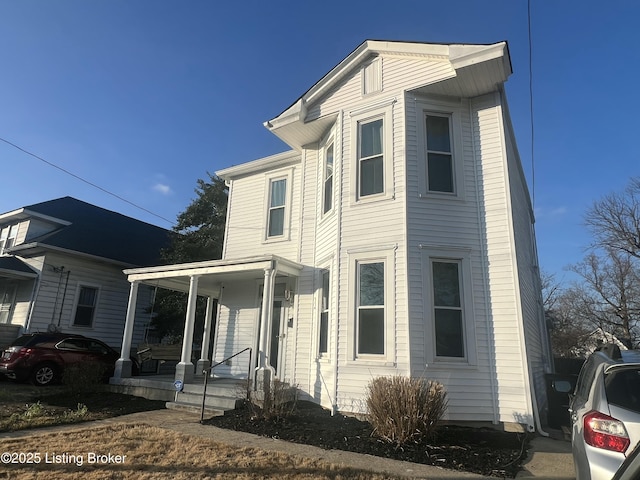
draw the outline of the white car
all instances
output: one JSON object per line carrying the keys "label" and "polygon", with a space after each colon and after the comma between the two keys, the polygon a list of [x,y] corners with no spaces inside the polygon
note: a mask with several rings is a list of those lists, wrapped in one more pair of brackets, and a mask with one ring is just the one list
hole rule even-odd
{"label": "white car", "polygon": [[587,360],[581,370],[569,408],[572,425],[572,448],[577,480],[611,480],[625,459],[640,442],[640,352],[620,350],[619,346],[607,344],[594,352]]}

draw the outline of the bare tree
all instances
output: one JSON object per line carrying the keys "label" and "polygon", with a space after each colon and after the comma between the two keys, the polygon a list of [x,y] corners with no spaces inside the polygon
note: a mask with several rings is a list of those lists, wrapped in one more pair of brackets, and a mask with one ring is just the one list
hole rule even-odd
{"label": "bare tree", "polygon": [[620,250],[636,258],[640,258],[640,178],[632,178],[622,193],[611,193],[595,203],[586,213],[585,220],[594,237],[594,246],[606,249]]}
{"label": "bare tree", "polygon": [[638,259],[625,250],[612,248],[604,249],[603,254],[590,253],[583,261],[570,268],[581,277],[582,282],[572,288],[575,299],[575,315],[581,317],[595,328],[599,327],[604,331],[614,335],[629,348],[636,347],[640,344],[640,267]]}

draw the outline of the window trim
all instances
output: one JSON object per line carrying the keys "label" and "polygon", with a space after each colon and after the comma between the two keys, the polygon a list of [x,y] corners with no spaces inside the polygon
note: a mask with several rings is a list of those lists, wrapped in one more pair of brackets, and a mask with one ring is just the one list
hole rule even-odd
{"label": "window trim", "polygon": [[[330,359],[331,343],[331,325],[333,301],[332,300],[332,289],[333,283],[331,266],[327,265],[319,269],[318,274],[318,314],[317,318],[318,320],[316,332],[317,336],[316,349],[318,359]],[[326,337],[326,351],[321,351],[320,346],[321,344],[322,316],[325,312],[327,314]],[[324,275],[328,274],[328,281],[327,304],[325,309],[323,304],[324,296]]]}
{"label": "window trim", "polygon": [[[416,119],[418,162],[419,198],[464,199],[464,184],[463,180],[464,172],[464,155],[462,139],[462,128],[461,119],[463,106],[460,102],[450,101],[426,101],[416,100]],[[452,175],[453,192],[446,192],[429,190],[428,181],[428,159],[426,121],[429,115],[449,118],[449,131],[451,147]]]}
{"label": "window trim", "polygon": [[[322,197],[321,214],[323,218],[332,214],[335,208],[335,190],[336,185],[335,181],[336,163],[336,142],[332,135],[325,143],[322,152],[323,152],[322,171],[322,192],[321,199]],[[330,148],[333,150],[332,159],[332,171],[330,176],[327,176],[327,162],[328,156],[327,154]],[[327,209],[326,187],[329,180],[331,181],[331,195],[329,208]]]}
{"label": "window trim", "polygon": [[[286,241],[290,239],[290,228],[292,201],[292,192],[293,188],[292,181],[292,170],[290,169],[286,172],[281,171],[265,177],[265,189],[264,202],[265,208],[263,216],[263,243],[271,243],[275,242]],[[270,204],[271,200],[271,190],[273,182],[285,179],[285,189],[283,228],[283,233],[280,235],[269,236],[270,216],[271,208]]]}
{"label": "window trim", "polygon": [[[352,293],[349,296],[349,309],[351,319],[348,323],[347,340],[348,338],[347,363],[371,364],[389,366],[395,366],[395,287],[395,251],[397,247],[395,245],[391,247],[376,247],[348,250],[349,262],[349,288]],[[359,265],[364,264],[382,262],[384,266],[384,354],[360,354],[357,349],[359,314]]]}
{"label": "window trim", "polygon": [[[394,150],[393,137],[393,109],[396,99],[392,98],[376,104],[360,108],[354,112],[351,112],[350,132],[351,144],[350,151],[352,160],[351,167],[354,174],[350,175],[350,198],[351,204],[359,204],[395,198],[395,187],[393,179],[394,163],[393,154]],[[361,163],[360,152],[361,126],[381,119],[383,123],[383,141],[382,150],[383,172],[383,190],[379,193],[364,196],[360,196]]]}
{"label": "window trim", "polygon": [[[16,240],[18,236],[19,227],[19,223],[15,223],[11,224],[7,224],[0,227],[0,255],[5,254],[7,249],[9,249],[16,245]],[[2,237],[4,232],[6,232],[6,237]],[[9,241],[12,240],[12,242]]]}
{"label": "window trim", "polygon": [[[100,299],[101,289],[99,285],[84,282],[77,285],[72,315],[70,319],[70,327],[88,329],[93,329],[96,321],[98,307]],[[81,325],[76,323],[76,318],[79,306],[85,306],[83,305],[79,305],[80,295],[83,287],[84,288],[92,289],[96,291],[95,299],[91,316],[91,321],[89,325]]]}
{"label": "window trim", "polygon": [[[477,353],[473,293],[471,259],[471,250],[463,248],[422,247],[423,294],[424,302],[423,311],[425,330],[425,355],[428,363],[437,364],[460,365],[477,365]],[[435,311],[433,287],[433,273],[432,266],[434,261],[455,263],[459,265],[460,302],[462,309],[462,318],[464,357],[448,357],[436,355],[436,338]]]}

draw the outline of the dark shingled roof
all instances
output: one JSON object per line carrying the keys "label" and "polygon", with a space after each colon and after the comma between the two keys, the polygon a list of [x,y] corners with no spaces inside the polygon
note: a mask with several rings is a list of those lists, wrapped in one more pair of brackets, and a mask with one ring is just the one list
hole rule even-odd
{"label": "dark shingled roof", "polygon": [[66,249],[117,261],[136,266],[149,266],[161,264],[160,250],[169,246],[172,232],[168,230],[93,205],[68,196],[24,207],[27,210],[70,222],[70,226],[61,226],[58,230],[30,240],[28,243],[35,243]]}
{"label": "dark shingled roof", "polygon": [[37,273],[31,267],[21,260],[12,256],[0,256],[0,271],[12,273],[20,275],[21,273],[28,277],[36,277]]}

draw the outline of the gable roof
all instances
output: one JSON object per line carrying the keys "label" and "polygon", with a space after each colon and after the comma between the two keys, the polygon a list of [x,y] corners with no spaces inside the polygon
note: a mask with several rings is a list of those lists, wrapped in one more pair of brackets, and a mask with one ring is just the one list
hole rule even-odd
{"label": "gable roof", "polygon": [[454,44],[377,40],[366,40],[361,44],[310,88],[290,106],[274,118],[264,123],[264,126],[295,150],[299,150],[303,145],[317,140],[335,120],[335,115],[317,118],[307,118],[309,106],[320,100],[339,82],[350,75],[373,57],[384,55],[392,55],[449,63],[451,70],[451,77],[433,88],[433,92],[442,95],[477,96],[495,89],[497,85],[505,82],[512,72],[508,46],[505,41],[492,44]]}
{"label": "gable roof", "polygon": [[16,216],[45,218],[58,226],[54,231],[32,239],[26,243],[11,248],[10,252],[26,255],[31,248],[50,248],[83,254],[113,261],[127,266],[147,266],[161,263],[160,250],[169,246],[172,232],[167,230],[68,196],[27,206],[14,212]]}

